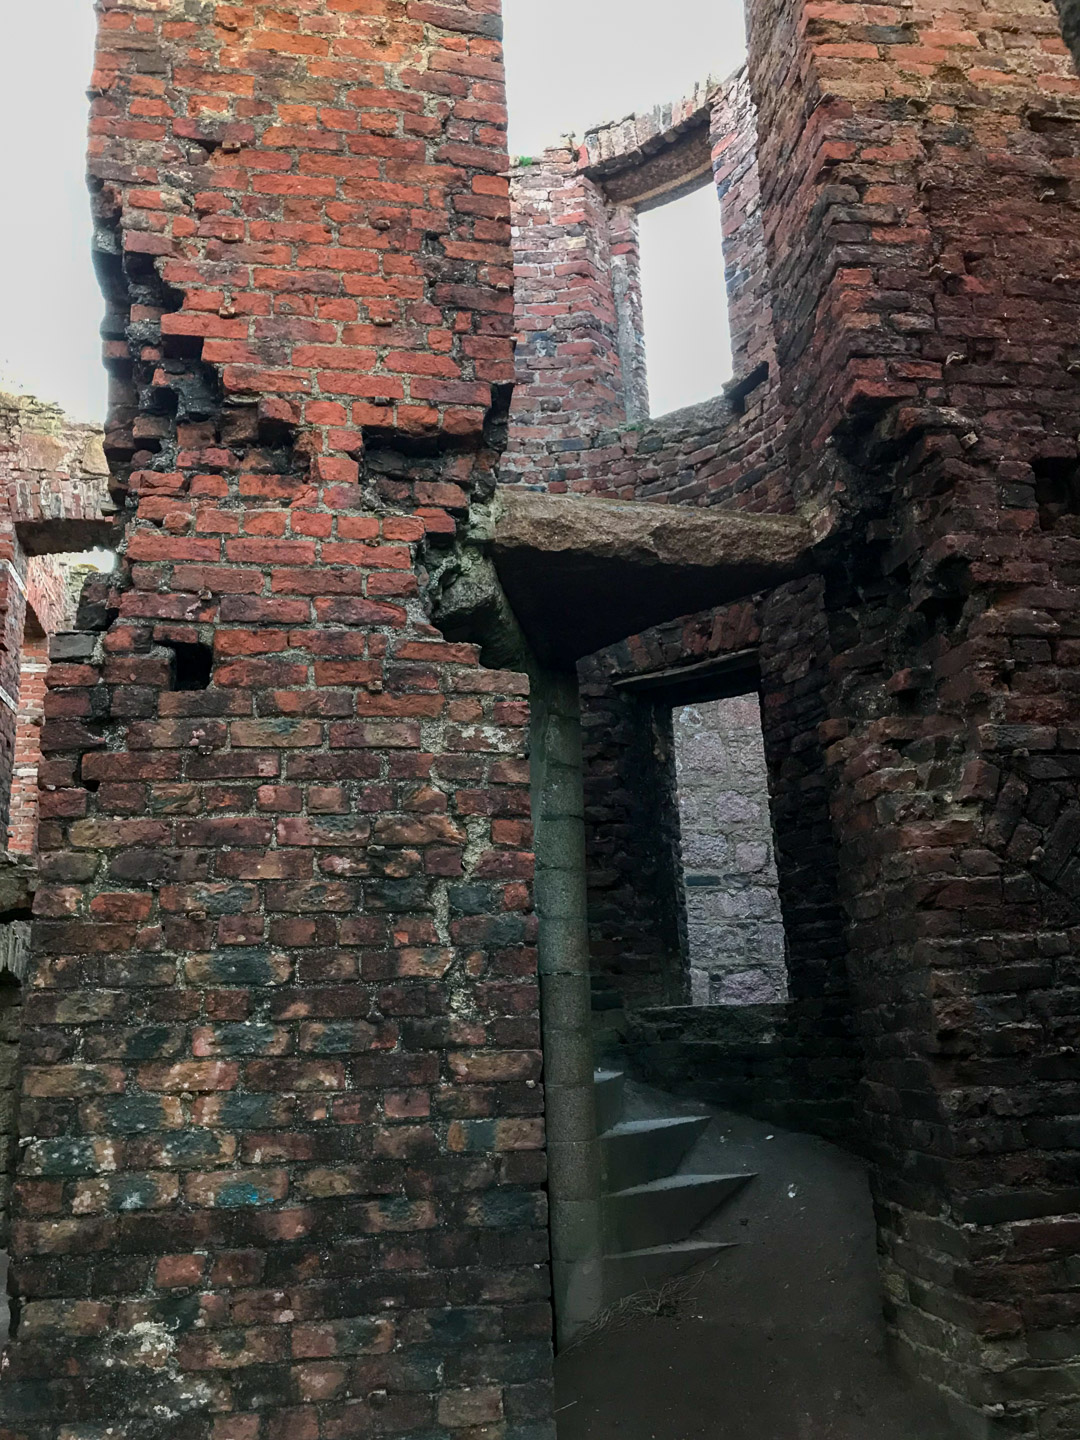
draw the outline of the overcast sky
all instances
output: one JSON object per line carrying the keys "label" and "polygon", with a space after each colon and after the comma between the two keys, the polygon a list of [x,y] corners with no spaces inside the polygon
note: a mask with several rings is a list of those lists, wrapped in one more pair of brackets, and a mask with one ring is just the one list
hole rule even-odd
{"label": "overcast sky", "polygon": [[[35,0],[26,6],[0,0],[0,132],[4,137],[5,224],[0,228],[0,385],[14,386],[58,402],[78,419],[102,420],[106,404],[98,333],[102,307],[90,260],[90,224],[84,178],[86,91],[92,64],[94,14],[91,0]],[[534,154],[563,135],[678,97],[710,73],[726,76],[742,58],[742,6],[727,0],[627,0],[505,0],[512,154]],[[720,294],[719,219],[707,193],[644,217],[647,339],[655,414],[715,393],[726,373],[726,338]]]}

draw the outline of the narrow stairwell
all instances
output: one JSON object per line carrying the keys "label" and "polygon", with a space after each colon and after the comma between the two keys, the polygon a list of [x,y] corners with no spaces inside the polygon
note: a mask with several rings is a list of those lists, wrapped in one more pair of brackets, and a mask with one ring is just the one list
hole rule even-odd
{"label": "narrow stairwell", "polygon": [[680,1174],[678,1169],[709,1123],[707,1116],[674,1116],[624,1120],[624,1074],[618,1069],[601,1069],[594,1076],[598,1126],[601,1141],[606,1249],[603,1265],[605,1307],[640,1290],[656,1286],[730,1246],[717,1242],[693,1240],[692,1236],[705,1221],[755,1177],[749,1173],[721,1174]]}

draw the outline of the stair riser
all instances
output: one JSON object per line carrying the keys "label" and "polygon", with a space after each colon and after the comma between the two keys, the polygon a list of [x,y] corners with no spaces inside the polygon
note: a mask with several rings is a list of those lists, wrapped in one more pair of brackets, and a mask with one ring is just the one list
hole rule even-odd
{"label": "stair riser", "polygon": [[693,1117],[684,1125],[673,1125],[626,1135],[609,1135],[601,1138],[606,1191],[611,1192],[645,1184],[673,1174],[707,1126],[708,1120]]}
{"label": "stair riser", "polygon": [[600,1135],[617,1125],[623,1118],[623,1093],[624,1077],[622,1073],[614,1073],[595,1083],[595,1094],[597,1117],[597,1130]]}
{"label": "stair riser", "polygon": [[744,1186],[747,1176],[704,1179],[700,1182],[670,1189],[646,1190],[628,1195],[607,1195],[603,1201],[609,1253],[673,1244],[685,1240],[722,1204]]}
{"label": "stair riser", "polygon": [[642,1291],[657,1289],[666,1282],[684,1273],[692,1267],[736,1247],[729,1244],[699,1245],[687,1250],[672,1249],[670,1252],[604,1257],[604,1304],[610,1305],[625,1297]]}

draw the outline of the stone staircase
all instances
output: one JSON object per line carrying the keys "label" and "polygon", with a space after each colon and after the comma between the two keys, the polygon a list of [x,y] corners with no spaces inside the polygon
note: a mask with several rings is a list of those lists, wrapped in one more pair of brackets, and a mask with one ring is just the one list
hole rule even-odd
{"label": "stone staircase", "polygon": [[624,1073],[616,1069],[601,1069],[594,1076],[598,1128],[601,1144],[606,1252],[604,1258],[604,1306],[643,1289],[656,1287],[701,1261],[730,1247],[722,1243],[691,1238],[713,1213],[754,1178],[751,1174],[681,1174],[678,1169],[709,1123],[708,1116],[669,1116],[645,1119],[624,1119]]}

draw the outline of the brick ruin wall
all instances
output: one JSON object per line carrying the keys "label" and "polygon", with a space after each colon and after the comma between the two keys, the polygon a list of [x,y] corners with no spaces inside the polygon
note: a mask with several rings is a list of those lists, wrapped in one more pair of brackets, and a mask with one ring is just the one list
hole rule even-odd
{"label": "brick ruin wall", "polygon": [[[696,91],[686,101],[587,135],[580,150],[555,149],[512,171],[518,346],[508,448],[500,472],[500,481],[548,490],[697,505],[726,504],[781,513],[792,505],[778,447],[776,389],[769,366],[774,350],[756,149],[756,117],[745,72],[725,86]],[[649,422],[636,206],[658,204],[708,182],[710,170],[723,208],[724,251],[735,381],[723,397]]]}
{"label": "brick ruin wall", "polygon": [[[513,313],[496,0],[191,6],[178,0],[113,0],[102,10],[91,150],[113,395],[106,444],[129,527],[120,571],[84,594],[77,632],[57,642],[46,707],[35,968],[22,1049],[24,1137],[12,1223],[18,1330],[0,1400],[7,1435],[46,1440],[123,1423],[127,1440],[327,1440],[364,1430],[551,1440],[550,1341],[523,680],[480,668],[473,647],[447,645],[427,621],[427,563],[495,484],[812,515],[816,573],[763,596],[626,640],[583,668],[590,770],[596,966],[649,1000],[669,983],[635,806],[646,721],[617,679],[754,649],[758,658],[791,1003],[761,1022],[733,1070],[730,1046],[703,1044],[732,1087],[771,1086],[792,1120],[859,1136],[872,1158],[891,1325],[902,1355],[976,1417],[1016,1435],[1068,1436],[1080,1423],[1067,1366],[1080,1330],[1075,1258],[1080,798],[1075,706],[1080,389],[1080,86],[1051,4],[874,14],[844,0],[752,0],[748,76],[680,110],[517,170],[518,382],[501,470]],[[737,372],[725,397],[658,423],[644,423],[632,210],[700,175],[711,163],[723,194]],[[175,689],[182,646],[213,650],[212,687]],[[674,124],[683,159],[656,169]]]}
{"label": "brick ruin wall", "polygon": [[[447,543],[472,498],[493,485],[501,389],[511,376],[511,281],[498,5],[481,2],[206,6],[119,0],[100,14],[90,153],[112,385],[106,444],[128,525],[118,572],[84,590],[75,631],[54,641],[44,726],[35,963],[22,1047],[22,1150],[12,1231],[18,1333],[0,1396],[6,1435],[49,1437],[121,1426],[126,1437],[303,1440],[367,1432],[550,1435],[550,1335],[523,679],[480,669],[473,646],[447,645],[425,617],[423,546]],[[209,689],[180,683],[208,650],[214,665]]]}
{"label": "brick ruin wall", "polygon": [[11,851],[32,854],[36,829],[38,744],[47,650],[40,643],[43,637],[69,626],[74,615],[70,562],[60,556],[96,543],[112,507],[108,492],[108,473],[99,426],[72,422],[58,407],[27,396],[0,394],[0,606],[5,634],[0,659],[0,820]]}
{"label": "brick ruin wall", "polygon": [[[859,1035],[856,1139],[872,1154],[892,1324],[902,1356],[971,1409],[971,1423],[1023,1434],[1071,1434],[1080,1415],[1053,1363],[1076,1332],[1078,1300],[1067,1275],[1080,1177],[1072,1135],[1076,994],[1070,958],[1077,933],[1073,664],[1080,373],[1077,228],[1080,86],[1053,7],[970,4],[948,15],[779,0],[749,6],[749,81],[757,143],[746,143],[745,213],[728,190],[725,220],[728,277],[759,273],[772,305],[756,309],[769,377],[736,360],[735,382],[721,401],[642,425],[619,392],[616,282],[605,277],[593,216],[623,237],[634,182],[619,170],[647,165],[651,134],[683,124],[678,112],[615,126],[609,154],[552,152],[515,179],[523,338],[506,479],[545,487],[669,502],[802,510],[818,528],[820,584],[789,634],[772,633],[768,595],[758,601],[760,658],[780,639],[791,647],[772,696],[763,672],[764,718],[792,996],[789,1013],[683,1019],[642,1011],[645,1048],[667,1079],[683,1064],[703,1065],[706,1083],[744,1100],[808,1058],[806,954],[826,984],[839,1047],[832,1082],[851,1086],[845,1024]],[[707,616],[617,647],[582,670],[589,725],[594,958],[636,1006],[670,998],[671,914],[655,897],[672,873],[648,794],[656,711],[610,683],[632,672],[693,664],[728,621]],[[834,920],[795,940],[793,915],[823,853]],[[531,387],[536,354],[574,381],[565,415]],[[573,314],[551,310],[551,281],[565,262],[582,289]],[[818,818],[785,846],[785,817],[807,796]],[[769,708],[798,698],[805,708],[794,724]],[[777,1080],[772,1103],[790,1107],[793,1091]],[[633,893],[633,876],[649,876],[649,897]]]}
{"label": "brick ruin wall", "polygon": [[674,782],[677,788],[690,1001],[695,1004],[768,1004],[786,999],[787,987],[783,924],[780,906],[766,762],[757,695],[748,695],[677,707],[673,716]]}
{"label": "brick ruin wall", "polygon": [[[0,589],[4,636],[0,672],[0,811],[6,831],[0,874],[0,1260],[6,1281],[12,1186],[18,1142],[19,1060],[23,979],[28,958],[29,912],[34,880],[30,862],[36,849],[38,817],[38,771],[48,663],[48,636],[69,626],[75,614],[73,578],[78,567],[62,552],[83,540],[97,540],[110,505],[100,427],[72,422],[55,406],[27,396],[0,393],[0,544],[3,562]],[[0,1304],[0,1325],[6,1336],[8,1307]]]}

